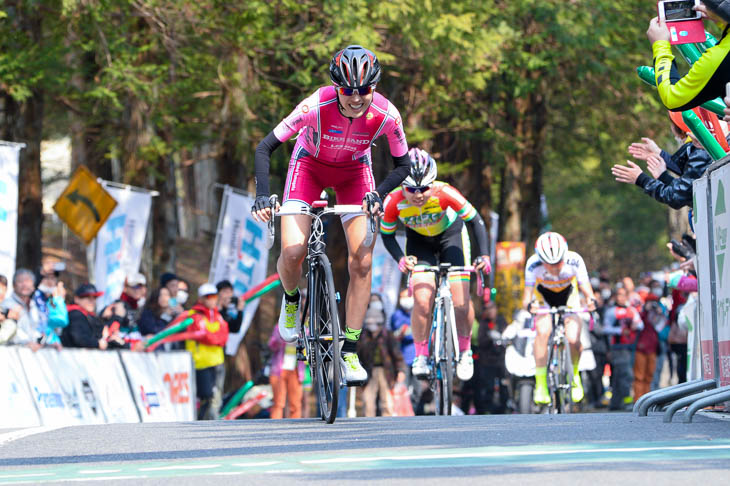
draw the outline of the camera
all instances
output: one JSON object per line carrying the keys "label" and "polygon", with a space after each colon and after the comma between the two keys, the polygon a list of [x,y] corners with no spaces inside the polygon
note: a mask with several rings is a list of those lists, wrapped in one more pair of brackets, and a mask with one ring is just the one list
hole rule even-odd
{"label": "camera", "polygon": [[692,10],[694,6],[699,5],[699,0],[668,0],[658,2],[658,11],[660,19],[661,19],[667,22],[673,22],[695,20],[701,19],[701,15],[699,11]]}
{"label": "camera", "polygon": [[683,243],[681,243],[674,239],[671,239],[670,242],[673,252],[677,255],[683,258],[688,259],[692,258],[694,256],[694,252]]}

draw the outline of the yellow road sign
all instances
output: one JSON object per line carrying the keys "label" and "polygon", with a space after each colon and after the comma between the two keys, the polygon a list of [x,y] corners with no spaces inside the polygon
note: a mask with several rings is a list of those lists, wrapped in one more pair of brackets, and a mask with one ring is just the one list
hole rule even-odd
{"label": "yellow road sign", "polygon": [[70,179],[69,184],[56,202],[53,207],[56,212],[72,231],[84,241],[87,245],[91,242],[117,205],[115,200],[96,179],[86,166],[79,166]]}

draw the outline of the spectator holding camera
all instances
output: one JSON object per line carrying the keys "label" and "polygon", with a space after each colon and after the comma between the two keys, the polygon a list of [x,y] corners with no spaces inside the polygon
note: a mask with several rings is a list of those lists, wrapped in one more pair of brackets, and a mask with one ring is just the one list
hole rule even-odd
{"label": "spectator holding camera", "polygon": [[127,320],[129,323],[130,327],[136,327],[143,307],[146,301],[147,286],[147,282],[146,278],[143,274],[138,272],[127,276],[125,282],[123,291],[119,300],[124,304],[126,312]]}
{"label": "spectator holding camera", "polygon": [[727,82],[730,81],[730,39],[727,35],[729,17],[726,4],[723,8],[723,2],[716,0],[704,0],[705,3],[693,8],[701,13],[702,17],[718,23],[724,31],[718,45],[706,50],[692,66],[687,74],[680,77],[673,56],[670,43],[670,33],[665,22],[656,17],[651,20],[647,33],[653,52],[657,90],[664,105],[672,111],[683,111],[697,107],[706,102],[725,95]]}
{"label": "spectator holding camera", "polygon": [[36,274],[37,287],[31,297],[37,307],[39,316],[39,327],[44,330],[46,344],[60,344],[60,333],[68,324],[68,315],[65,301],[66,295],[66,290],[63,283],[58,278],[61,271],[65,270],[65,265],[59,262],[53,265],[47,264],[40,267]]}
{"label": "spectator holding camera", "polygon": [[[103,294],[102,290],[98,292],[94,284],[84,283],[77,288],[74,294],[74,304],[68,306],[69,323],[61,335],[61,341],[64,347],[88,348],[104,350],[109,349],[130,348],[119,334],[119,322],[113,322],[109,325],[105,325],[101,318],[95,314],[97,298]],[[112,316],[111,307],[109,307],[106,316],[101,315],[108,318]]]}
{"label": "spectator holding camera", "polygon": [[243,311],[245,307],[245,301],[241,298],[234,296],[233,286],[229,280],[222,280],[215,285],[218,291],[218,308],[220,313],[226,321],[229,328],[229,332],[236,333],[240,330],[243,318]]}

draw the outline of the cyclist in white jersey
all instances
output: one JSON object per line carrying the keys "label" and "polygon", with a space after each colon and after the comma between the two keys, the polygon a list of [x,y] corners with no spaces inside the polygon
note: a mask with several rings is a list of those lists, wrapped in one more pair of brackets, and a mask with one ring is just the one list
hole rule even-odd
{"label": "cyclist in white jersey", "polygon": [[[543,306],[553,307],[564,306],[575,308],[580,307],[580,293],[585,297],[589,310],[595,310],[595,299],[584,261],[578,253],[568,250],[567,242],[563,236],[554,232],[548,232],[539,237],[535,245],[536,253],[527,260],[525,272],[525,288],[523,296],[523,307],[532,312]],[[534,345],[534,354],[536,363],[534,401],[538,404],[547,404],[550,400],[547,385],[547,349],[549,337],[552,330],[552,316],[548,315],[535,316],[537,335]],[[580,316],[568,314],[565,318],[566,336],[570,345],[574,373],[572,391],[573,402],[579,402],[583,397],[583,389],[577,364],[580,357],[581,347],[580,341],[581,321]]]}

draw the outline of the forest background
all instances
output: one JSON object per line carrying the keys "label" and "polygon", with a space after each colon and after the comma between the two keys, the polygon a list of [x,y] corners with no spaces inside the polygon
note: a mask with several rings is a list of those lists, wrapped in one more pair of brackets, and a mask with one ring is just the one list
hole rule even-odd
{"label": "forest background", "polygon": [[[615,183],[609,168],[625,159],[628,144],[648,135],[671,153],[678,145],[669,133],[669,119],[654,90],[639,81],[634,68],[651,62],[651,50],[644,32],[656,11],[654,0],[421,0],[379,1],[245,0],[6,0],[0,8],[0,139],[27,143],[21,154],[18,265],[33,268],[40,262],[42,228],[40,142],[55,137],[70,136],[73,168],[83,163],[100,177],[160,191],[153,206],[152,257],[145,272],[154,277],[176,267],[180,192],[195,193],[195,179],[179,177],[204,158],[215,160],[217,182],[252,190],[254,147],[295,105],[318,87],[329,83],[327,69],[332,54],[348,44],[359,43],[376,52],[384,71],[378,90],[400,109],[409,144],[429,150],[439,162],[439,178],[452,183],[485,215],[492,209],[500,215],[499,240],[532,242],[548,226],[565,235],[573,248],[583,254],[589,269],[605,269],[614,277],[659,268],[669,262],[664,243],[686,226],[686,216],[676,216],[635,188]],[[280,193],[293,143],[274,152],[271,169],[272,191]],[[374,168],[377,181],[393,166],[383,141],[374,148]],[[200,246],[209,252],[213,234],[197,235]],[[335,264],[343,269],[345,257],[340,248]]]}

